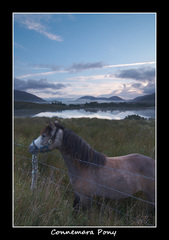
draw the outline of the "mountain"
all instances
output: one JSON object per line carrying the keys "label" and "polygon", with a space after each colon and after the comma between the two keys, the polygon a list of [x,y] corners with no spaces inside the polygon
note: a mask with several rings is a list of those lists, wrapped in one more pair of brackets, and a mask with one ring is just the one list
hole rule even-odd
{"label": "mountain", "polygon": [[18,90],[14,90],[14,101],[19,102],[46,102],[44,99],[40,98],[35,95],[22,91]]}
{"label": "mountain", "polygon": [[134,99],[130,101],[135,102],[155,102],[155,93],[147,95],[146,95],[134,98]]}
{"label": "mountain", "polygon": [[137,103],[137,102],[149,104],[155,104],[155,93],[147,95],[137,97],[133,99],[130,100],[126,100],[121,98],[117,96],[107,97],[109,98],[103,97],[96,97],[88,95],[82,97],[77,99],[76,101],[82,100],[87,101],[87,100],[94,101],[99,101],[99,100],[103,101],[120,102],[133,102]]}
{"label": "mountain", "polygon": [[90,100],[96,100],[96,98],[92,96],[86,96],[88,95],[81,97],[76,100],[81,100],[85,99]]}
{"label": "mountain", "polygon": [[112,100],[117,101],[125,101],[125,100],[117,96],[113,96],[106,99],[109,99],[107,100],[114,101]]}
{"label": "mountain", "polygon": [[80,98],[76,99],[79,101],[80,100],[86,100],[84,99],[89,100],[96,101],[100,100],[109,101],[123,101],[125,100],[117,96],[113,96],[108,98],[104,97],[96,97],[85,95],[87,96],[84,96]]}

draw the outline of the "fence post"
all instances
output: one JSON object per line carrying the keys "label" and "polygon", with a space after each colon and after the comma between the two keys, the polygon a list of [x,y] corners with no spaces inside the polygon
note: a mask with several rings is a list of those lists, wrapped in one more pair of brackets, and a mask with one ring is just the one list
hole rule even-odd
{"label": "fence post", "polygon": [[31,190],[32,192],[35,188],[36,190],[37,184],[37,179],[38,165],[38,160],[37,155],[32,155],[32,177]]}

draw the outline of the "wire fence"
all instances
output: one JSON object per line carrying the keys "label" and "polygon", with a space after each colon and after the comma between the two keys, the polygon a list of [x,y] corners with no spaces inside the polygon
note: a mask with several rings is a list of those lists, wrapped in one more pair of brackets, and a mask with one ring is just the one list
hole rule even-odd
{"label": "wire fence", "polygon": [[[136,202],[131,206],[131,210],[130,213],[126,212],[123,211],[109,205],[102,201],[99,201],[95,198],[84,195],[81,193],[79,194],[83,197],[90,200],[92,203],[97,204],[123,216],[127,218],[131,218],[135,221],[144,226],[154,226],[155,224],[155,217],[151,223],[148,219],[149,211],[149,206],[153,207],[154,210],[155,208],[155,203],[149,201],[118,190],[98,183],[91,180],[71,173],[66,170],[59,168],[38,160],[38,164],[49,168],[53,170],[57,170],[59,172],[63,175],[63,174],[77,178],[81,180],[86,181],[86,183],[93,184],[105,189],[119,194],[124,195],[125,198],[129,198]],[[106,166],[101,166],[97,164],[80,160],[78,159],[73,159],[76,161],[83,162],[81,163],[89,164],[94,166],[98,166],[103,168],[107,168],[113,172],[114,171],[131,175],[144,178],[148,181],[155,181],[155,178],[127,171],[124,171],[120,169],[110,168]],[[137,206],[138,201],[144,204],[145,211],[144,210],[144,215],[146,211],[146,219],[147,220],[143,220],[144,216],[140,216],[136,217],[135,216],[131,216],[131,212],[135,205],[136,208]],[[26,173],[30,175],[30,178],[32,175],[32,182],[31,189],[32,191],[34,187],[33,178],[34,177],[36,182],[36,176],[34,176],[34,172],[35,174],[33,167],[31,169],[31,163],[30,166],[30,170],[32,171],[24,170],[23,168],[19,168],[17,169],[23,173]],[[57,182],[57,183],[53,182],[53,176],[50,180],[52,184],[53,184],[64,189],[69,192],[74,193],[74,191],[69,183],[69,187],[64,185]],[[33,157],[31,158],[16,154],[15,153],[15,157],[17,157],[17,160],[28,160],[33,162]],[[49,177],[40,176],[40,174],[38,174],[38,179],[43,179],[41,180],[47,181]],[[62,157],[63,157],[62,155],[58,153],[48,152],[48,154],[57,156]],[[28,146],[22,145],[24,144],[14,143],[16,145],[28,149]],[[36,188],[36,183],[35,185],[35,190]],[[76,193],[78,193],[77,190]]]}

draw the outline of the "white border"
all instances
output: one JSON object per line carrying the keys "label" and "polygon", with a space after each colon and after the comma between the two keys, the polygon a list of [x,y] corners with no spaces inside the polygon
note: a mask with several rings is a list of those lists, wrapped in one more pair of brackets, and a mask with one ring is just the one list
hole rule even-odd
{"label": "white border", "polygon": [[75,15],[80,14],[128,14],[154,14],[155,20],[155,57],[156,66],[155,73],[156,79],[155,83],[157,84],[157,13],[155,12],[104,12],[82,12],[31,12],[13,12],[12,15],[12,69],[12,120],[12,130],[13,128],[12,137],[12,227],[15,228],[53,228],[58,229],[69,228],[73,229],[78,228],[85,228],[83,229],[90,228],[96,229],[101,228],[110,228],[114,229],[121,228],[157,228],[157,90],[157,86],[155,86],[155,110],[156,112],[155,117],[156,115],[155,124],[155,226],[15,226],[14,223],[14,90],[14,59],[14,15],[17,14],[67,14],[71,14]]}

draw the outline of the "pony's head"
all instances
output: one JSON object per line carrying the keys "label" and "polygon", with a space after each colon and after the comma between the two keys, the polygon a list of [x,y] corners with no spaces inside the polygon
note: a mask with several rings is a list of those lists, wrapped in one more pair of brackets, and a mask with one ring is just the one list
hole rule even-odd
{"label": "pony's head", "polygon": [[61,148],[62,144],[63,133],[64,127],[60,124],[59,124],[57,120],[53,123],[52,121],[49,122],[45,128],[41,131],[40,136],[31,143],[29,147],[29,152],[33,154],[37,154],[39,152],[45,152],[50,151],[56,148],[59,149]]}

